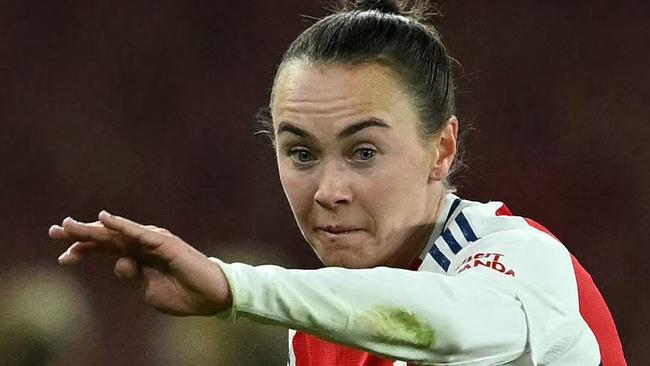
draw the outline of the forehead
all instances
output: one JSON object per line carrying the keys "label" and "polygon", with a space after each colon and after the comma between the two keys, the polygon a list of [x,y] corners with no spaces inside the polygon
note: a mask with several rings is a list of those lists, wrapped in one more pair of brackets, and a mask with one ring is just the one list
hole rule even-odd
{"label": "forehead", "polygon": [[274,89],[271,104],[273,119],[276,125],[284,121],[322,125],[326,123],[327,127],[337,127],[331,124],[340,124],[355,118],[370,117],[380,118],[395,122],[401,119],[415,118],[414,108],[403,87],[389,67],[374,63],[351,66],[338,64],[330,65],[316,65],[301,61],[297,61],[284,66],[278,75]]}

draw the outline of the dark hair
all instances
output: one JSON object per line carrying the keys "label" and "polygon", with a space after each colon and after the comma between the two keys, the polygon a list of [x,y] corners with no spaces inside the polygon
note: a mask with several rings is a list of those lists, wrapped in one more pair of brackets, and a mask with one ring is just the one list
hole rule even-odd
{"label": "dark hair", "polygon": [[[333,13],[321,19],[300,34],[291,44],[283,57],[276,76],[290,62],[301,60],[317,64],[341,64],[356,65],[366,63],[380,63],[390,67],[412,97],[419,112],[423,136],[426,139],[440,130],[448,119],[454,114],[454,85],[452,75],[450,58],[437,30],[433,25],[426,23],[428,5],[423,1],[367,0],[343,0]],[[258,119],[262,127],[262,133],[268,133],[273,143],[273,128],[269,107],[258,114]]]}

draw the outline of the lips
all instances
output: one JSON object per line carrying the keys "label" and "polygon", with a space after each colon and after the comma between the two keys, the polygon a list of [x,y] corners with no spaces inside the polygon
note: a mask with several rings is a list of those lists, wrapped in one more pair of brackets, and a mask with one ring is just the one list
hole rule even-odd
{"label": "lips", "polygon": [[348,226],[340,225],[325,225],[327,226],[322,226],[316,227],[320,230],[333,234],[343,234],[355,231],[362,230],[357,227]]}

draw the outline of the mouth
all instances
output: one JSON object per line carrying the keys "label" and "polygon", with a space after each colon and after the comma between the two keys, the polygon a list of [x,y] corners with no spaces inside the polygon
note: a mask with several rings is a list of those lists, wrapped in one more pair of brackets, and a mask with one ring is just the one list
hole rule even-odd
{"label": "mouth", "polygon": [[341,240],[347,241],[357,236],[357,234],[361,233],[363,230],[357,227],[341,226],[321,226],[316,228],[318,233],[325,239],[328,241],[334,241],[338,242]]}
{"label": "mouth", "polygon": [[325,226],[321,226],[317,227],[317,230],[330,234],[335,235],[343,235],[351,233],[358,231],[361,231],[361,229],[356,227],[346,226],[332,225],[329,225]]}

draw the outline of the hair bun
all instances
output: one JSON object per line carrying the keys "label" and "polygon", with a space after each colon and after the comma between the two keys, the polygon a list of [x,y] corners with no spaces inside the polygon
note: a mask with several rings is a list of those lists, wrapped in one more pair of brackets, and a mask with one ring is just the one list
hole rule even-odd
{"label": "hair bun", "polygon": [[363,11],[376,10],[383,13],[392,14],[396,14],[400,15],[403,14],[402,7],[398,0],[348,0],[343,2],[343,10],[348,11]]}

